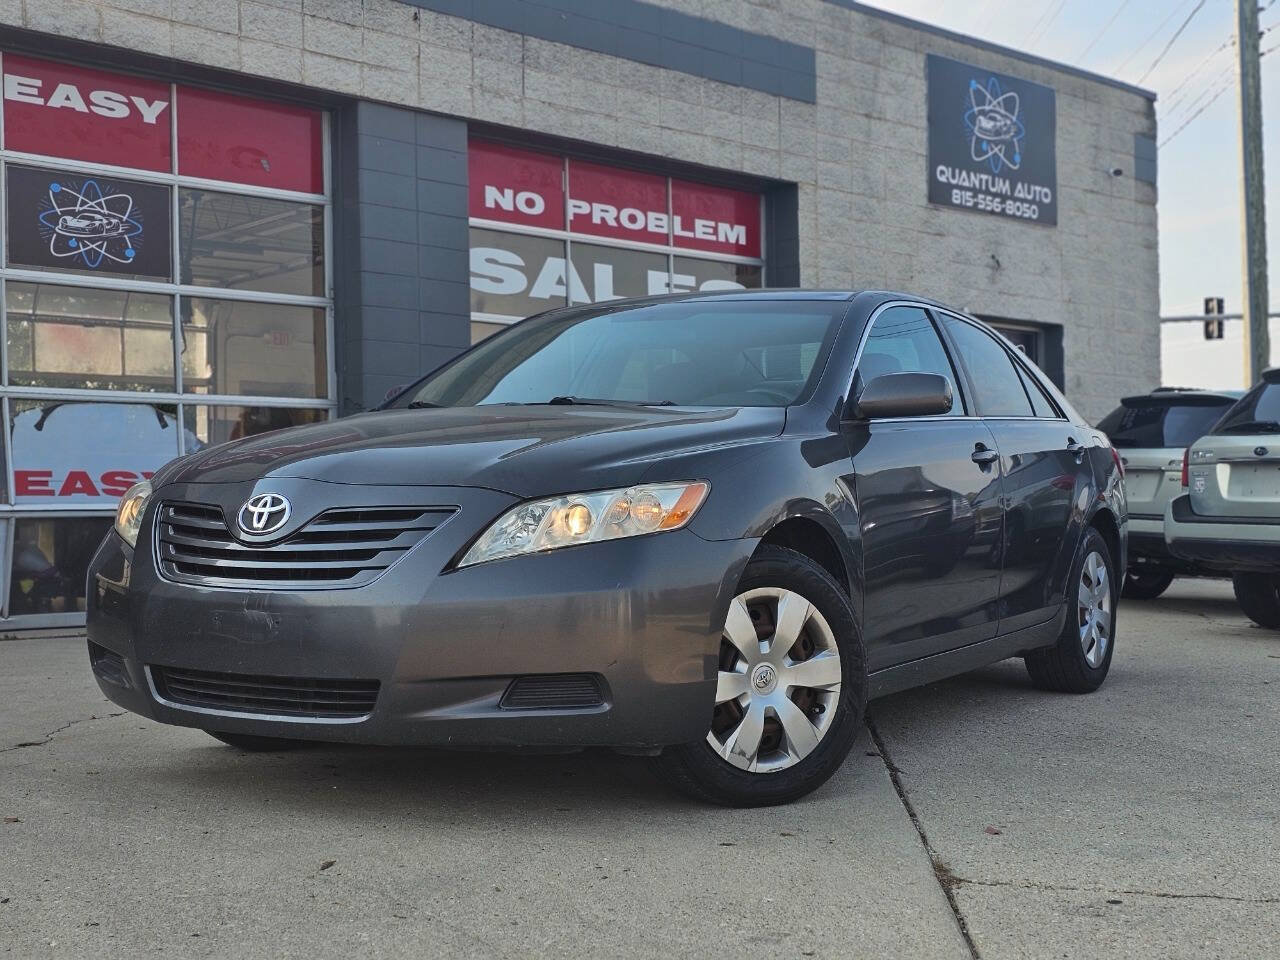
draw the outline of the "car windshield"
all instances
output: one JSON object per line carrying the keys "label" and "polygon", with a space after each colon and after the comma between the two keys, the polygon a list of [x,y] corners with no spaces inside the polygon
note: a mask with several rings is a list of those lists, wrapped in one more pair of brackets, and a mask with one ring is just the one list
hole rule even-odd
{"label": "car windshield", "polygon": [[752,300],[692,300],[555,312],[536,316],[490,338],[402,393],[390,404],[391,408],[563,403],[782,407],[805,397],[821,369],[847,303],[842,301]]}
{"label": "car windshield", "polygon": [[1214,434],[1251,433],[1280,433],[1280,383],[1273,383],[1264,381],[1253,388],[1231,409],[1214,430]]}
{"label": "car windshield", "polygon": [[1209,397],[1181,403],[1161,398],[1127,400],[1099,423],[1099,429],[1106,434],[1116,448],[1134,449],[1145,448],[1180,448],[1188,446],[1207,433],[1232,404],[1231,399]]}

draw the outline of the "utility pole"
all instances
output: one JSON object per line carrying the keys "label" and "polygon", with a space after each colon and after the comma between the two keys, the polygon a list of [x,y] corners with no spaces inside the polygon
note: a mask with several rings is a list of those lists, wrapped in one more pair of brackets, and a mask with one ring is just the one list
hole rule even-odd
{"label": "utility pole", "polygon": [[1270,342],[1268,326],[1269,302],[1267,268],[1260,67],[1260,37],[1257,0],[1236,0],[1238,27],[1241,150],[1243,166],[1242,191],[1244,313],[1244,367],[1247,387],[1257,383],[1262,373],[1270,364]]}

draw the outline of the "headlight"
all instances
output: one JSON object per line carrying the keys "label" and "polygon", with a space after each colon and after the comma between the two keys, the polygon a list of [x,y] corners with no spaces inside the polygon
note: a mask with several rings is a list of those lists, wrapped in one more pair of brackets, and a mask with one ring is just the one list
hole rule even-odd
{"label": "headlight", "polygon": [[457,565],[462,567],[515,555],[545,551],[581,544],[636,536],[681,528],[689,521],[705,499],[710,484],[699,481],[637,486],[625,489],[554,497],[524,503],[503,514],[485,531]]}
{"label": "headlight", "polygon": [[117,510],[114,528],[118,535],[132,547],[136,546],[142,519],[147,503],[152,493],[152,484],[145,480],[131,486],[120,499]]}

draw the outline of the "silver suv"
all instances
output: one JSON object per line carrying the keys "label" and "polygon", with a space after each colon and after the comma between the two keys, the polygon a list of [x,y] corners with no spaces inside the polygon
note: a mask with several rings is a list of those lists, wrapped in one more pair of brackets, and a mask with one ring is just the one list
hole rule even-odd
{"label": "silver suv", "polygon": [[1187,447],[1209,430],[1241,396],[1241,391],[1224,392],[1163,387],[1151,393],[1127,397],[1097,425],[1109,437],[1114,448],[1121,454],[1129,509],[1129,561],[1124,583],[1124,597],[1151,600],[1164,592],[1178,574],[1205,575],[1214,571],[1172,556],[1166,547],[1163,525],[1165,509],[1169,501],[1182,492],[1181,475],[1184,454]]}
{"label": "silver suv", "polygon": [[1232,574],[1236,597],[1245,613],[1261,626],[1280,630],[1280,367],[1266,371],[1261,381],[1239,400],[1208,434],[1189,446],[1183,471],[1186,492],[1170,501],[1164,515],[1164,535],[1174,556]]}

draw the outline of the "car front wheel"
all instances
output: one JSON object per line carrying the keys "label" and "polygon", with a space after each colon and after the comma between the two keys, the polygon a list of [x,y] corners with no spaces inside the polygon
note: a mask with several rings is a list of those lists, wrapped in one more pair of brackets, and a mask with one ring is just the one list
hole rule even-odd
{"label": "car front wheel", "polygon": [[844,590],[822,567],[803,555],[788,549],[765,545],[748,565],[730,607],[720,644],[718,682],[708,735],[704,741],[667,749],[659,760],[661,771],[674,786],[702,800],[731,806],[750,807],[790,802],[816,789],[838,769],[854,742],[862,722],[866,698],[865,658],[852,607]]}
{"label": "car front wheel", "polygon": [[1262,573],[1238,573],[1233,576],[1233,589],[1238,602],[1244,613],[1259,626],[1271,629],[1280,629],[1280,576]]}

